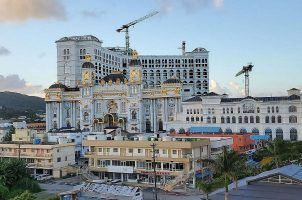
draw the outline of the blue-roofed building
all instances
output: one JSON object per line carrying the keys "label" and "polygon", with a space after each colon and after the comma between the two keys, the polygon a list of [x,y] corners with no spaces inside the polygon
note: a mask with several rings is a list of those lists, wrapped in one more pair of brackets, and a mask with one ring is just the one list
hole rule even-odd
{"label": "blue-roofed building", "polygon": [[189,128],[187,132],[190,133],[202,133],[200,134],[204,133],[208,134],[215,133],[213,134],[218,133],[222,133],[222,129],[219,127],[209,127],[199,126],[195,126],[197,127],[193,127]]}

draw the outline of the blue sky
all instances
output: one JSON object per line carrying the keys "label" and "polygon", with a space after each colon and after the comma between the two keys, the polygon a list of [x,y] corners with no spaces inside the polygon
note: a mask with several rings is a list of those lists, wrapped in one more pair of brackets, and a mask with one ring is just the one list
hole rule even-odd
{"label": "blue sky", "polygon": [[210,51],[210,77],[212,85],[212,90],[219,92],[228,92],[235,96],[242,94],[243,84],[243,77],[233,77],[241,67],[249,62],[253,62],[255,66],[251,76],[251,95],[276,95],[285,94],[285,90],[293,87],[302,88],[302,82],[300,78],[302,59],[302,21],[302,1],[298,0],[181,0],[133,0],[121,1],[113,0],[109,1],[95,0],[0,0],[0,90],[9,90],[34,95],[41,95],[42,89],[56,81],[56,51],[55,40],[65,36],[91,34],[96,36],[104,41],[104,46],[124,46],[124,35],[115,31],[119,27],[156,9],[161,13],[138,24],[130,30],[131,47],[136,49],[141,54],[180,54],[179,46],[184,39],[187,43],[187,50],[192,50],[196,47],[204,47]]}

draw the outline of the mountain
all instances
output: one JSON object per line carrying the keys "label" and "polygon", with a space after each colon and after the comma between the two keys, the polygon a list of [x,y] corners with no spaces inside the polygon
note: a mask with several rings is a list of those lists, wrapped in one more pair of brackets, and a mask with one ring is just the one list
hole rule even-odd
{"label": "mountain", "polygon": [[36,115],[34,114],[37,113],[45,113],[45,104],[44,99],[39,97],[33,96],[28,96],[23,94],[11,92],[0,92],[0,118],[8,119],[12,118],[16,118],[23,115],[31,118]]}

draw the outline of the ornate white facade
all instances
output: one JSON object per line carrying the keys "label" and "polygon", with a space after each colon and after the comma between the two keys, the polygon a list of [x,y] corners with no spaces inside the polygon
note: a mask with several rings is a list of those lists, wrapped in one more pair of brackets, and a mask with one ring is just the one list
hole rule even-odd
{"label": "ornate white facade", "polygon": [[176,120],[168,125],[167,130],[174,129],[178,132],[180,128],[186,129],[193,126],[212,126],[221,127],[224,133],[252,133],[264,135],[270,135],[272,139],[278,138],[288,140],[302,140],[302,95],[300,90],[294,88],[289,90],[288,91],[288,96],[269,97],[256,97],[234,98],[230,98],[226,95],[219,95],[213,92],[205,94],[201,96],[196,96],[186,100],[182,104],[183,111]]}
{"label": "ornate white facade", "polygon": [[99,80],[96,78],[95,67],[91,62],[85,62],[81,68],[81,79],[74,88],[68,87],[59,82],[52,85],[46,91],[47,131],[55,131],[67,128],[72,128],[86,132],[102,132],[107,129],[108,131],[114,129],[119,128],[131,133],[162,131],[168,122],[175,120],[180,111],[182,98],[181,94],[182,88],[181,82],[175,78],[168,79],[162,83],[159,87],[143,88],[142,69],[140,60],[135,56],[129,61],[129,80],[122,72],[115,71]]}

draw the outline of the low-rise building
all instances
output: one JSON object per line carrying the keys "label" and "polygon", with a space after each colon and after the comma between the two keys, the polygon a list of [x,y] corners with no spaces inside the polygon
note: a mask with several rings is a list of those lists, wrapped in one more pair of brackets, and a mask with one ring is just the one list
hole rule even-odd
{"label": "low-rise building", "polygon": [[25,129],[15,129],[15,133],[13,134],[12,135],[12,141],[15,142],[33,142],[34,140],[38,142],[36,143],[43,143],[47,141],[47,139],[45,131],[41,130],[36,130],[24,128]]}
{"label": "low-rise building", "polygon": [[84,156],[89,159],[89,169],[96,174],[102,179],[119,179],[128,182],[138,182],[150,184],[154,183],[153,158],[153,150],[151,145],[155,143],[156,161],[156,167],[157,181],[167,190],[182,181],[186,181],[191,177],[194,184],[195,182],[195,172],[200,172],[202,169],[202,163],[199,163],[200,159],[209,158],[210,152],[209,139],[203,139],[196,141],[177,141],[168,136],[161,138],[151,139],[159,141],[150,141],[144,136],[140,136],[131,140],[124,140],[122,136],[117,136],[112,140],[106,140],[106,136],[103,137],[95,138],[88,137],[83,143],[84,146],[88,146],[90,151]]}
{"label": "low-rise building", "polygon": [[39,144],[13,143],[0,143],[0,159],[5,159],[5,158],[9,159],[18,158],[22,159],[28,164],[28,168],[30,169],[32,174],[36,175],[37,174],[44,174],[53,175],[53,177],[58,178],[66,175],[64,167],[75,164],[75,157],[74,155],[75,147],[73,143],[57,144]]}

